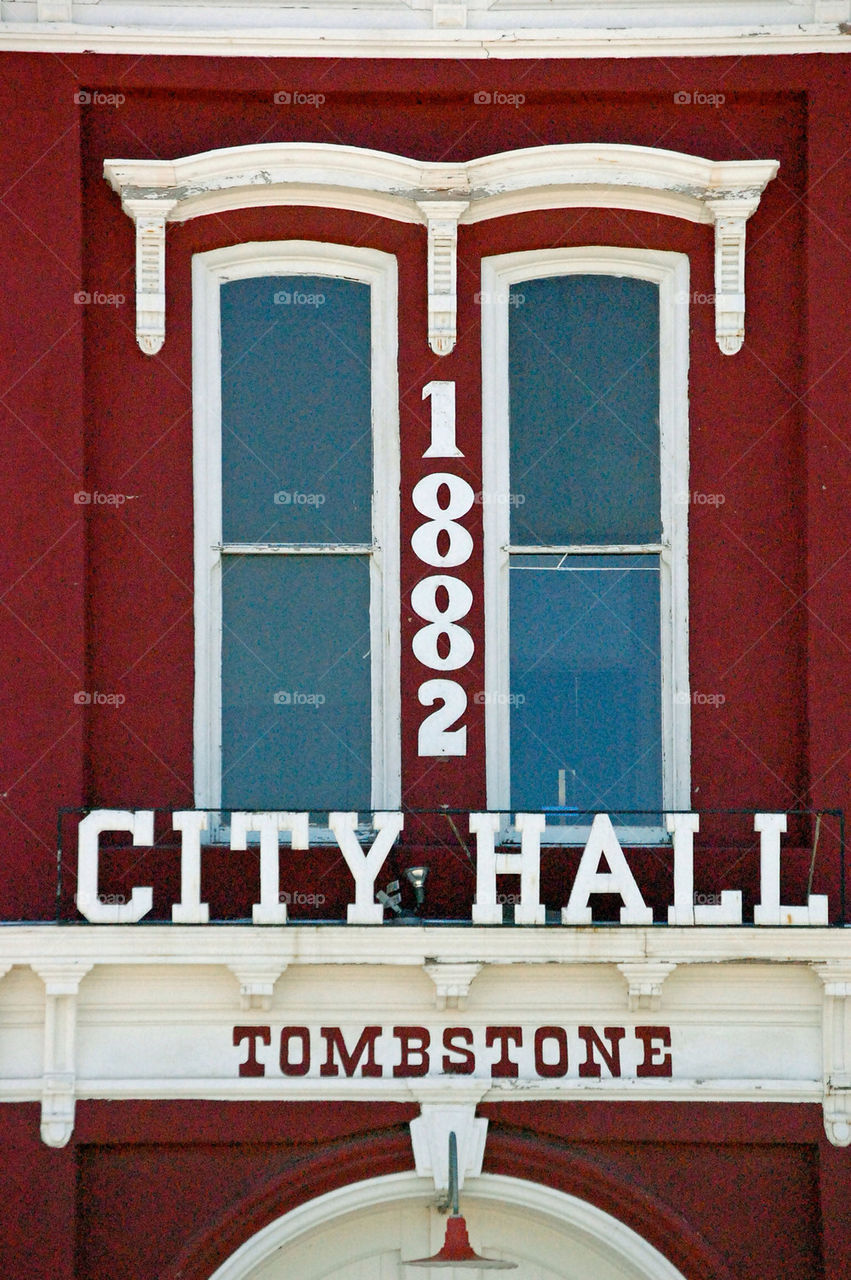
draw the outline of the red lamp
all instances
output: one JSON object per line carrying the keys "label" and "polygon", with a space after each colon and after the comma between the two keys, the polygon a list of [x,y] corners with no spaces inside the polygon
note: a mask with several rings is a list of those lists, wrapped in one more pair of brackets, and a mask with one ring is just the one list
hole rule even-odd
{"label": "red lamp", "polygon": [[448,1267],[478,1269],[516,1269],[518,1264],[514,1262],[483,1258],[475,1253],[470,1244],[465,1219],[459,1214],[458,1193],[457,1142],[455,1132],[449,1134],[449,1192],[448,1203],[451,1207],[451,1215],[447,1220],[445,1239],[442,1249],[431,1257],[404,1262],[403,1265],[413,1267]]}

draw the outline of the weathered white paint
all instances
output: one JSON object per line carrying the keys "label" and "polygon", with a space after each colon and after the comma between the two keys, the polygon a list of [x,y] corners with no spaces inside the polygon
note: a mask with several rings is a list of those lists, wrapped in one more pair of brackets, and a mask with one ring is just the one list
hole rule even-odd
{"label": "weathered white paint", "polygon": [[376,831],[375,839],[368,850],[363,849],[357,838],[357,813],[331,812],[328,824],[336,839],[354,881],[355,901],[347,906],[347,921],[352,924],[383,924],[384,907],[375,901],[375,880],[404,824],[403,813],[378,813],[373,816],[373,825]]}
{"label": "weathered white paint", "polygon": [[474,924],[501,924],[503,920],[503,908],[496,895],[496,875],[520,875],[520,903],[515,906],[515,923],[525,925],[544,925],[546,918],[545,907],[540,902],[540,866],[541,836],[545,829],[545,816],[541,814],[518,814],[515,821],[516,828],[521,834],[520,853],[495,853],[495,841],[502,824],[500,816],[495,814],[476,814],[470,816],[470,830],[476,837],[476,899],[472,909],[472,919]]}
{"label": "weathered white paint", "polygon": [[802,906],[783,905],[780,901],[780,837],[787,829],[787,818],[785,814],[769,813],[755,815],[754,828],[760,833],[761,891],[761,900],[754,908],[754,924],[761,925],[800,924],[807,925],[828,924],[828,898],[824,895],[809,895],[806,904]]}
{"label": "weathered white paint", "polygon": [[[476,836],[476,898],[472,912],[473,924],[503,924],[501,904],[496,899],[496,875],[520,875],[521,898],[514,920],[519,925],[546,925],[546,911],[540,900],[540,843],[546,829],[545,814],[519,813],[506,829],[506,814],[470,813],[468,830]],[[567,926],[591,924],[594,918],[589,904],[592,894],[615,893],[622,897],[621,924],[652,924],[653,916],[634,878],[609,814],[595,814],[561,920]],[[106,905],[99,891],[99,834],[106,832],[131,832],[135,847],[153,846],[154,811],[92,810],[78,825],[78,911],[93,924],[136,923],[152,909],[153,888],[133,888],[128,905]],[[361,841],[369,833],[360,829],[358,812],[329,812],[326,834],[333,835],[354,881],[354,902],[348,905],[348,923],[383,925],[383,907],[375,899],[375,880],[404,824],[403,811],[373,813],[368,830],[376,833],[368,848]],[[288,833],[290,849],[309,849],[311,842],[308,812],[232,812],[229,847],[246,850],[249,832],[260,835],[260,901],[254,905],[254,924],[287,924],[288,916],[279,898],[280,834]],[[787,829],[785,814],[754,814],[754,829],[760,834],[761,900],[754,912],[755,925],[816,926],[829,924],[828,895],[809,895],[806,906],[780,906],[780,834]],[[693,834],[698,826],[698,814],[668,814],[665,823],[675,835],[673,904],[668,911],[669,925],[741,924],[741,892],[725,891],[719,911],[687,910],[686,894],[693,896]],[[175,814],[181,834],[181,893],[191,892],[190,902],[175,904],[191,923],[206,923],[205,905],[197,902],[201,861],[200,830],[208,824],[186,820],[195,815],[182,811]],[[509,843],[515,831],[520,833],[520,852],[496,853],[496,839]],[[600,872],[601,858],[605,857],[609,870]],[[553,838],[565,829],[557,827],[549,832]]]}
{"label": "weathered white paint", "polygon": [[661,149],[621,144],[562,144],[513,150],[460,163],[424,162],[376,150],[331,144],[281,142],[211,151],[174,160],[105,160],[104,173],[137,228],[137,286],[144,265],[144,286],[138,295],[137,334],[142,350],[153,352],[151,332],[161,346],[159,305],[164,296],[164,254],[139,247],[164,221],[183,221],[199,215],[258,205],[308,204],[359,211],[428,226],[429,343],[439,356],[452,351],[455,339],[457,225],[539,209],[574,207],[616,207],[642,210],[716,224],[716,333],[721,350],[729,354],[739,349],[744,333],[744,261],[745,225],[779,166],[775,161],[714,161]]}
{"label": "weathered white paint", "polygon": [[826,1133],[832,1144],[843,1147],[851,1145],[851,963],[835,961],[812,966],[822,982],[824,991],[823,1028],[823,1072],[824,1094],[823,1106]]}
{"label": "weathered white paint", "polygon": [[423,454],[423,458],[440,457],[464,457],[463,453],[457,447],[455,435],[456,430],[455,395],[456,385],[454,381],[438,381],[432,380],[423,387],[422,400],[430,399],[431,419],[431,434],[429,447]]}
{"label": "weathered white paint", "polygon": [[666,828],[673,836],[674,864],[674,902],[668,909],[668,923],[675,925],[734,925],[742,923],[742,891],[721,890],[720,902],[712,904],[695,904],[693,871],[694,833],[699,830],[699,815],[691,813],[680,813],[666,816]]}
{"label": "weathered white paint", "polygon": [[[849,52],[850,0],[749,0],[745,5],[718,0],[697,4],[684,0],[661,0],[640,6],[632,0],[615,0],[604,9],[568,0],[547,5],[540,0],[360,0],[346,5],[337,0],[310,0],[302,6],[291,0],[274,7],[264,0],[246,3],[181,0],[6,0],[0,32],[0,48],[44,52],[79,51],[185,56],[473,58],[505,59],[544,57],[619,58]],[[282,91],[315,91],[316,87],[296,75],[282,77]],[[690,88],[706,89],[698,75]]]}
{"label": "weathered white paint", "polygon": [[76,1018],[79,984],[92,965],[74,960],[62,962],[49,961],[33,965],[33,970],[44,983],[44,1013],[43,1068],[41,1098],[41,1135],[44,1142],[50,1147],[64,1147],[70,1139],[73,1130],[75,1111]]}
{"label": "weathered white paint", "polygon": [[[0,1021],[0,1102],[43,1100],[46,1140],[60,1144],[71,1132],[74,1098],[403,1099],[446,1105],[468,1104],[471,1085],[483,1097],[822,1102],[830,1141],[851,1142],[851,982],[845,933],[839,929],[586,927],[573,930],[338,926],[242,927],[10,926],[0,932]],[[440,1048],[441,1027],[468,1026],[481,1047],[487,1025],[526,1028],[518,1079],[491,1078],[495,1050],[477,1052],[477,1077],[393,1078],[393,1026],[426,1027]],[[341,1026],[351,1048],[358,1027],[382,1025],[382,1077],[286,1077],[280,1073],[275,1040],[283,1026]],[[538,1078],[528,1069],[529,1033],[538,1026],[564,1026],[572,1042],[579,1025],[625,1027],[622,1077],[576,1078],[574,1052],[569,1073],[557,1079]],[[635,1078],[633,1028],[649,1024],[671,1028],[672,1077]],[[260,1054],[268,1069],[262,1079],[238,1077],[246,1046],[233,1047],[233,1027],[248,1023],[271,1027],[270,1047]],[[462,1015],[453,1006],[452,990],[469,992]],[[434,1007],[442,988],[445,1008]]]}
{"label": "weathered white paint", "polygon": [[452,1104],[446,1102],[434,1103],[426,1101],[421,1105],[421,1114],[409,1123],[417,1175],[432,1179],[436,1191],[446,1191],[449,1186],[449,1170],[448,1147],[450,1132],[456,1134],[458,1186],[462,1190],[466,1179],[481,1176],[489,1120],[475,1115],[477,1101],[484,1095],[480,1087],[469,1101]]}

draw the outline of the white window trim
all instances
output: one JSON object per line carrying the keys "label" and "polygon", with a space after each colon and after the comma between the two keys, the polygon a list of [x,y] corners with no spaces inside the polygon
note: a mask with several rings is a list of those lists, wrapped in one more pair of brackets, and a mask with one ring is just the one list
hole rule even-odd
{"label": "white window trim", "polygon": [[399,513],[400,476],[397,353],[397,266],[395,256],[377,250],[313,241],[275,241],[241,244],[193,256],[193,452],[195,532],[195,666],[194,735],[195,807],[219,812],[221,798],[221,545],[222,539],[220,286],[227,281],[267,275],[322,275],[367,283],[371,291],[371,364],[373,448],[373,518],[370,581],[372,809],[397,809],[401,792],[401,755]]}
{"label": "white window trim", "polygon": [[[488,257],[482,260],[483,489],[493,499],[484,504],[485,686],[491,694],[486,707],[487,808],[508,813],[510,792],[508,574],[510,521],[508,342],[510,288],[513,284],[560,274],[596,274],[639,278],[657,283],[660,291],[660,431],[662,550],[661,554],[662,726],[663,807],[667,812],[690,807],[690,702],[688,656],[688,500],[688,461],[689,261],[686,254],[588,245],[577,248],[521,252]],[[669,838],[657,828],[623,828],[619,833],[624,843],[658,843]],[[584,828],[549,827],[544,839],[582,844],[591,824]]]}

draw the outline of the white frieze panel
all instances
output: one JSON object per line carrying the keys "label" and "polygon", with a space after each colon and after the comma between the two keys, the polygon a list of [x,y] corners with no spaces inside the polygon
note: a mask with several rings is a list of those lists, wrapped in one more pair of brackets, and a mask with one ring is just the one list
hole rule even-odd
{"label": "white frieze panel", "polygon": [[28,966],[22,965],[10,969],[0,983],[0,1100],[15,1100],[15,1094],[19,1089],[26,1098],[33,1098],[32,1082],[41,1076],[44,1047],[45,998],[44,985]]}
{"label": "white frieze panel", "polygon": [[[51,1145],[62,1146],[72,1135],[76,1099],[288,1099],[364,1098],[409,1100],[435,1107],[471,1106],[500,1097],[822,1102],[828,1136],[837,1145],[851,1141],[851,1018],[846,1014],[851,985],[845,933],[828,929],[583,929],[569,935],[518,929],[239,928],[95,926],[76,930],[24,929],[0,938],[0,968],[6,951],[16,950],[19,962],[0,981],[0,1102],[42,1101],[42,1135]],[[436,999],[440,966],[447,966],[446,1000]]]}
{"label": "white frieze panel", "polygon": [[[243,1010],[232,974],[223,966],[99,966],[81,983],[77,1003],[76,1073],[78,1096],[175,1097],[187,1096],[286,1097],[356,1094],[406,1096],[419,1087],[483,1082],[489,1096],[518,1089],[555,1093],[591,1087],[614,1097],[626,1092],[655,1095],[669,1083],[676,1096],[747,1096],[767,1090],[771,1096],[817,1095],[821,1076],[821,984],[806,966],[680,966],[668,981],[660,1009],[629,1011],[623,979],[614,965],[490,967],[477,980],[465,1009],[435,1010],[432,983],[422,969],[365,966],[292,968],[275,987],[268,1010]],[[4,1082],[28,1074],[35,1085],[41,1072],[37,1019],[44,1016],[34,989],[24,1005],[13,987],[0,995],[4,1025]]]}
{"label": "white frieze panel", "polygon": [[710,0],[705,4],[687,0],[616,0],[593,6],[574,0],[380,0],[284,0],[273,6],[266,0],[197,0],[5,0],[0,28],[0,48],[205,55],[214,53],[292,56],[517,57],[567,55],[572,57],[807,52],[840,50],[850,44],[846,26],[851,18],[850,0]]}
{"label": "white frieze panel", "polygon": [[806,969],[779,972],[765,965],[745,978],[705,965],[680,975],[662,1007],[653,1013],[628,1011],[622,978],[613,966],[567,967],[554,973],[494,967],[480,982],[467,1008],[437,1013],[426,975],[398,968],[329,970],[321,966],[291,975],[276,988],[268,1010],[244,1012],[225,973],[143,969],[130,973],[106,969],[89,985],[78,1011],[78,1086],[81,1096],[222,1096],[234,1098],[352,1096],[399,1097],[477,1082],[489,1098],[516,1091],[575,1096],[587,1087],[606,1096],[658,1096],[731,1098],[820,1096],[821,996],[818,981]]}
{"label": "white frieze panel", "polygon": [[711,0],[707,3],[696,3],[692,0],[664,0],[660,3],[649,3],[645,0],[622,0],[590,6],[578,0],[553,0],[548,7],[540,0],[488,0],[487,9],[494,11],[519,11],[527,14],[531,11],[548,8],[561,16],[564,22],[579,28],[597,27],[603,29],[622,27],[636,29],[697,28],[732,26],[765,26],[795,22],[806,23],[815,21],[816,5],[813,0],[730,0]]}

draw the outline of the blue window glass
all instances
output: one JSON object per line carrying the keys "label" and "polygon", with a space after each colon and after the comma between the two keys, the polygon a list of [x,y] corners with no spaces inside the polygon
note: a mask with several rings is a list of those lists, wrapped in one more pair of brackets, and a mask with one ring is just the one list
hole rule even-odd
{"label": "blue window glass", "polygon": [[560,810],[567,825],[573,812],[641,810],[653,814],[662,808],[660,564],[661,512],[659,405],[659,298],[657,285],[644,280],[601,275],[567,275],[520,283],[512,287],[509,326],[510,489],[512,494],[509,566],[511,807],[523,811]]}
{"label": "blue window glass", "polygon": [[660,656],[659,633],[659,556],[571,556],[519,555],[511,557],[511,724],[512,806],[521,810],[537,811],[555,806],[582,811],[657,810],[661,808]]}
{"label": "blue window glass", "polygon": [[371,761],[370,548],[372,540],[372,468],[370,290],[367,284],[329,277],[269,276],[229,281],[221,286],[222,396],[222,808],[367,809],[370,803]]}
{"label": "blue window glass", "polygon": [[370,693],[369,564],[366,556],[289,556],[227,556],[223,567],[222,708],[222,799],[224,808],[367,809],[370,801]]}
{"label": "blue window glass", "polygon": [[512,508],[511,542],[520,545],[644,543],[660,539],[659,403],[659,303],[657,286],[645,280],[596,275],[571,275],[524,282],[512,288],[510,314],[510,466],[512,491],[525,499]]}
{"label": "blue window glass", "polygon": [[221,288],[223,540],[227,543],[279,542],[283,543],[370,542],[371,536],[372,460],[370,374],[370,288],[364,283],[321,277],[256,277],[228,282]]}

